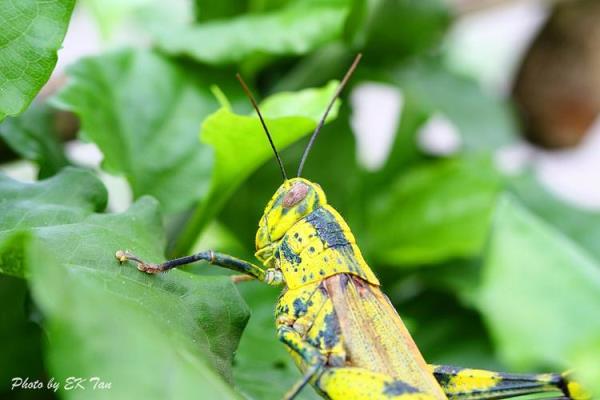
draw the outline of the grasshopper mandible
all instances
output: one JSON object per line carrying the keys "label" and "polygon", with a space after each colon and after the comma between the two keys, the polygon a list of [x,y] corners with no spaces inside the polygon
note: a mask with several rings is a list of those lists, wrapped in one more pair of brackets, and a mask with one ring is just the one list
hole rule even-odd
{"label": "grasshopper mandible", "polygon": [[129,252],[117,251],[116,258],[122,263],[128,260],[136,262],[139,270],[148,273],[156,273],[201,260],[236,271],[270,285],[279,285],[284,287],[275,309],[277,336],[293,357],[303,376],[285,395],[286,399],[293,399],[306,384],[311,383],[325,399],[397,399],[414,400],[437,399],[504,399],[532,393],[547,393],[558,398],[587,399],[578,384],[568,380],[562,374],[510,374],[445,366],[427,365],[397,312],[380,288],[380,282],[365,261],[350,229],[342,217],[327,201],[325,193],[319,185],[301,177],[302,168],[310,149],[330,110],[360,60],[359,54],[342,80],[311,137],[302,157],[296,178],[288,179],[283,164],[255,100],[243,80],[238,78],[256,111],[280,167],[284,181],[267,204],[256,234],[256,257],[264,267],[230,256],[210,250],[158,264],[147,263]]}

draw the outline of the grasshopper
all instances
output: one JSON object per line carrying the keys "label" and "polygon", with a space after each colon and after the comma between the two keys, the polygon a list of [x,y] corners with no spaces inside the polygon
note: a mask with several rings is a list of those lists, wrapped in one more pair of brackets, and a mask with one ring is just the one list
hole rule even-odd
{"label": "grasshopper", "polygon": [[202,261],[242,273],[241,278],[236,280],[255,279],[270,285],[284,286],[275,309],[277,337],[286,347],[302,373],[302,377],[285,395],[284,399],[293,399],[308,382],[326,399],[392,399],[415,400],[444,399],[505,399],[527,394],[546,393],[554,399],[589,399],[579,385],[560,374],[511,374],[446,366],[427,365],[396,310],[380,288],[380,282],[365,261],[349,227],[342,217],[328,202],[324,191],[318,184],[300,177],[308,154],[331,108],[360,60],[359,54],[340,83],[310,139],[300,162],[297,177],[289,179],[257,104],[247,86],[238,74],[238,79],[254,107],[278,162],[284,181],[267,204],[256,234],[256,257],[263,267],[228,255],[210,250],[156,264],[146,262],[126,251],[117,250],[116,257],[120,263],[132,260],[140,271],[153,274],[198,261]]}

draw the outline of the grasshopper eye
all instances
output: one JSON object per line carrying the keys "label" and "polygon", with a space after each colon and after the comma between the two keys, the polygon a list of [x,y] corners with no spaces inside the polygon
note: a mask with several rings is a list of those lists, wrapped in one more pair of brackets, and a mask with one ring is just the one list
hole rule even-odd
{"label": "grasshopper eye", "polygon": [[308,187],[305,183],[298,182],[287,192],[283,200],[282,204],[284,208],[289,208],[297,204],[305,198],[308,192]]}

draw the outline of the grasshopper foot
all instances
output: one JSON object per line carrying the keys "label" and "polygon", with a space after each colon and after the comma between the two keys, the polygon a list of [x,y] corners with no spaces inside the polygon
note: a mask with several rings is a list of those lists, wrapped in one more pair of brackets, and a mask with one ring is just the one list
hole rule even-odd
{"label": "grasshopper foot", "polygon": [[255,277],[249,275],[243,274],[239,274],[237,275],[232,275],[230,278],[233,283],[236,284],[243,282],[250,281],[256,279]]}
{"label": "grasshopper foot", "polygon": [[157,273],[163,271],[158,265],[145,262],[133,254],[129,253],[128,251],[118,250],[115,254],[115,258],[122,264],[128,261],[134,261],[138,270],[151,274]]}

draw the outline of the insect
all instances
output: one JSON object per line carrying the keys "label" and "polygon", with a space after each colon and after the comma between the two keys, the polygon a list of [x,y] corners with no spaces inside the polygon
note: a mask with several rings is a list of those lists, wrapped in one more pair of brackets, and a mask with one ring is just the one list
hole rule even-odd
{"label": "insect", "polygon": [[310,150],[334,103],[361,59],[359,54],[340,83],[311,137],[300,162],[297,177],[288,179],[281,159],[254,98],[239,74],[239,79],[257,113],[281,170],[284,181],[267,204],[256,234],[256,257],[263,267],[231,256],[210,250],[158,264],[147,263],[129,252],[117,251],[116,256],[119,262],[134,261],[140,271],[156,274],[186,264],[201,261],[236,271],[270,285],[284,286],[275,309],[277,338],[284,344],[302,372],[302,377],[285,395],[284,399],[293,399],[309,382],[325,399],[394,399],[415,400],[438,399],[503,399],[531,393],[547,393],[557,399],[586,399],[579,385],[560,374],[509,374],[444,366],[427,365],[397,312],[380,289],[380,282],[365,261],[350,229],[342,217],[328,202],[324,190],[317,184],[301,177],[303,167]]}

